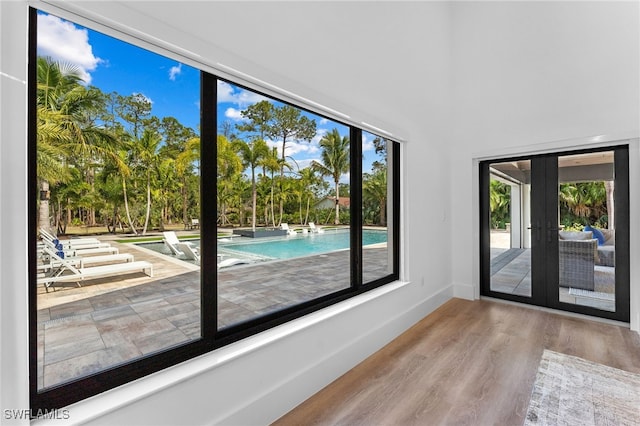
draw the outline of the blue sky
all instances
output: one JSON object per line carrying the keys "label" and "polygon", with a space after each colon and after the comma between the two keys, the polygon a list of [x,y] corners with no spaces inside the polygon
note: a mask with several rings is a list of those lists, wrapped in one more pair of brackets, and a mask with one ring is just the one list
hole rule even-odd
{"label": "blue sky", "polygon": [[[40,13],[38,19],[38,54],[79,66],[84,82],[97,87],[106,93],[117,92],[122,95],[142,94],[152,102],[152,114],[159,117],[172,116],[184,125],[192,128],[199,133],[200,76],[198,70],[184,64],[50,15]],[[257,94],[220,81],[218,85],[218,122],[228,121],[235,125],[242,121],[240,111],[265,98]],[[316,121],[317,133],[311,142],[287,142],[287,155],[293,157],[301,168],[320,158],[319,142],[324,134],[337,127],[341,136],[348,136],[348,127],[306,112],[305,114]],[[373,136],[366,133],[363,137],[363,167],[367,168],[376,158],[372,143]],[[281,141],[273,140],[267,143],[281,149]],[[341,180],[348,183],[348,174]]]}

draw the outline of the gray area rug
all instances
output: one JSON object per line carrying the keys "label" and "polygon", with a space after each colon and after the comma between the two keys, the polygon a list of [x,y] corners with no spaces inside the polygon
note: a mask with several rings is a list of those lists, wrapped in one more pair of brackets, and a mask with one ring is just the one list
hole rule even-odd
{"label": "gray area rug", "polygon": [[640,425],[640,375],[598,364],[580,358],[545,350],[539,366],[524,425]]}

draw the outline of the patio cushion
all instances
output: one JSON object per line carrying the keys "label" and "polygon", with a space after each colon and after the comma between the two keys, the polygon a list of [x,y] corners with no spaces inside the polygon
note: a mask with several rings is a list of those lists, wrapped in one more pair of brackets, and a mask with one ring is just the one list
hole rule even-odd
{"label": "patio cushion", "polygon": [[615,245],[615,231],[611,229],[602,229],[601,231],[605,239],[605,241],[603,245],[607,246],[608,245]]}
{"label": "patio cushion", "polygon": [[594,238],[592,232],[570,231],[559,231],[559,240],[589,240]]}
{"label": "patio cushion", "polygon": [[589,231],[593,233],[593,238],[597,239],[598,241],[598,245],[603,245],[605,242],[605,238],[603,234],[599,229],[591,227],[592,226],[588,225],[584,227],[584,232],[589,232]]}

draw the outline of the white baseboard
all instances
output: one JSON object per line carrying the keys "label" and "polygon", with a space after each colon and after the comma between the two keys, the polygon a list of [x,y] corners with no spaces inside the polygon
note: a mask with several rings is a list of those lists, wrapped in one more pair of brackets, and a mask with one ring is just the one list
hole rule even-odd
{"label": "white baseboard", "polygon": [[462,284],[458,283],[453,285],[453,296],[457,298],[465,299],[470,300],[475,300],[475,296],[474,287],[469,284]]}

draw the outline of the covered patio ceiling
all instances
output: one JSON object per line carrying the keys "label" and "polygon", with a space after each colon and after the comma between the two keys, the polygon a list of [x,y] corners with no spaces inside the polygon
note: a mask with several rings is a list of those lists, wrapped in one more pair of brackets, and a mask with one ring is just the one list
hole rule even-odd
{"label": "covered patio ceiling", "polygon": [[[558,170],[560,183],[589,181],[610,181],[614,180],[614,155],[613,151],[604,151],[581,154],[567,155],[560,156],[558,160],[559,172]],[[493,178],[505,180],[513,184],[530,184],[531,168],[531,160],[525,160],[511,161],[500,163],[493,163],[490,167],[490,172]]]}

